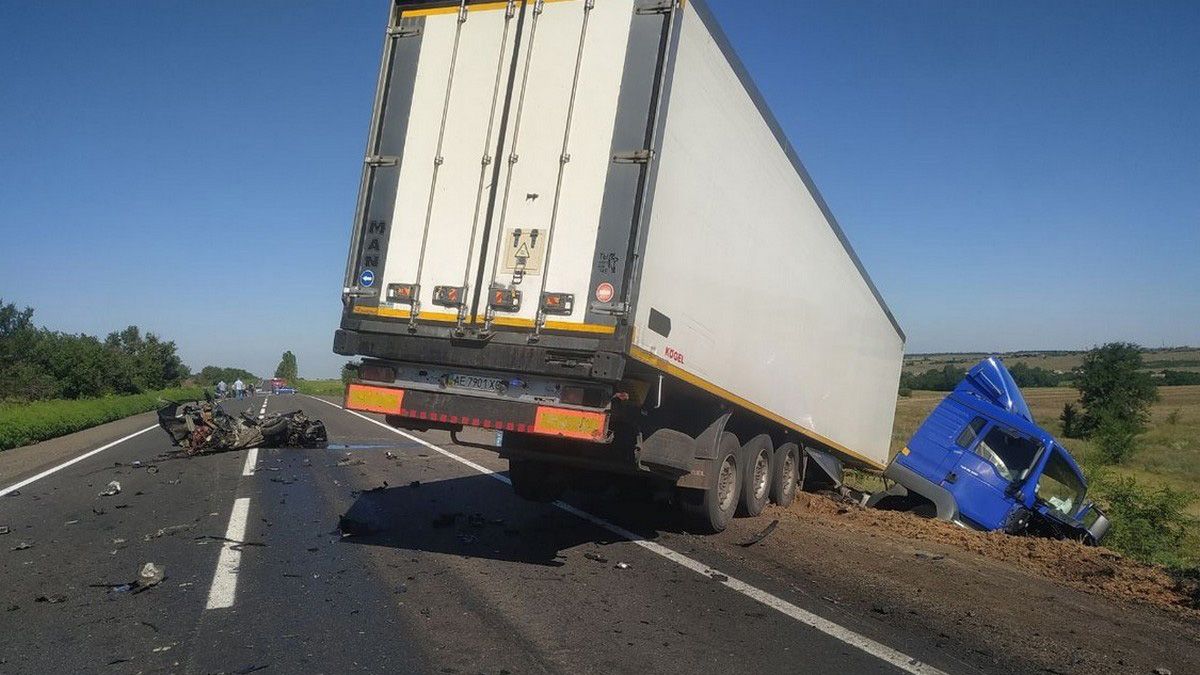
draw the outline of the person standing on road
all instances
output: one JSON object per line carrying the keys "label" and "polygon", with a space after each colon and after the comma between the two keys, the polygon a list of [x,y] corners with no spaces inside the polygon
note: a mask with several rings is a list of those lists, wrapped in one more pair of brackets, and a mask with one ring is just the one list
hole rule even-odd
{"label": "person standing on road", "polygon": [[244,398],[245,390],[245,384],[240,378],[235,381],[233,387],[234,387],[235,395],[236,399],[240,399]]}
{"label": "person standing on road", "polygon": [[228,390],[228,386],[224,380],[220,380],[216,386],[217,390],[219,399],[224,399]]}

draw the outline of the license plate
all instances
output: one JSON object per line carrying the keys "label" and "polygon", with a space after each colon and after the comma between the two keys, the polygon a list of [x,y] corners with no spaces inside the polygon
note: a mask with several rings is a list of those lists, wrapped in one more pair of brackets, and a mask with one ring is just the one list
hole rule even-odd
{"label": "license plate", "polygon": [[500,391],[502,386],[502,380],[498,378],[486,377],[473,375],[451,374],[448,378],[448,384],[453,387],[463,389],[489,392],[494,393]]}

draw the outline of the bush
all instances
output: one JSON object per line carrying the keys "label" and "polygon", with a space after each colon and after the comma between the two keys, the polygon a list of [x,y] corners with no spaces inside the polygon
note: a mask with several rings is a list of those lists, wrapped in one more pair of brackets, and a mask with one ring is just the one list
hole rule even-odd
{"label": "bush", "polygon": [[1136,425],[1127,420],[1123,420],[1113,416],[1107,416],[1102,418],[1090,435],[1102,462],[1112,464],[1121,464],[1133,456],[1137,449],[1136,437],[1140,430]]}
{"label": "bush", "polygon": [[1110,343],[1088,351],[1075,382],[1084,411],[1079,430],[1086,435],[1095,431],[1109,419],[1123,429],[1132,429],[1135,435],[1144,431],[1149,417],[1149,405],[1158,398],[1156,387],[1150,375],[1142,371],[1142,352],[1139,346],[1129,343]]}
{"label": "bush", "polygon": [[1200,373],[1194,372],[1184,371],[1164,370],[1161,385],[1170,386],[1193,385],[1200,385]]}
{"label": "bush", "polygon": [[204,392],[198,388],[166,390],[139,394],[88,399],[43,401],[24,404],[8,404],[0,406],[0,450],[23,446],[57,437],[144,412],[156,409],[162,400],[186,401],[200,399]]}
{"label": "bush", "polygon": [[1104,542],[1106,546],[1138,560],[1178,568],[1188,564],[1187,556],[1189,551],[1188,530],[1191,521],[1184,510],[1196,495],[1166,487],[1152,489],[1137,483],[1133,478],[1102,475],[1093,480],[1092,494],[1112,523],[1111,529]]}
{"label": "bush", "polygon": [[1074,404],[1066,403],[1059,418],[1062,423],[1062,433],[1064,437],[1071,438],[1077,438],[1079,419],[1078,411]]}

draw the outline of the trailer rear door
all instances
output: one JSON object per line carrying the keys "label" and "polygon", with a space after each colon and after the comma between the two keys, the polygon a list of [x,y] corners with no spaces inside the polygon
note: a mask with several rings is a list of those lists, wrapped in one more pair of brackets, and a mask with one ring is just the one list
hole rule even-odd
{"label": "trailer rear door", "polygon": [[[354,312],[409,320],[412,324],[453,324],[511,330],[567,330],[611,334],[614,322],[587,318],[602,207],[631,22],[634,16],[634,0],[540,0],[400,8],[392,28],[395,44],[385,70],[372,143],[384,148],[391,123],[393,156],[384,153],[371,160],[360,204],[361,232],[348,273],[348,286],[357,292]],[[405,80],[395,77],[404,67],[412,71]]]}

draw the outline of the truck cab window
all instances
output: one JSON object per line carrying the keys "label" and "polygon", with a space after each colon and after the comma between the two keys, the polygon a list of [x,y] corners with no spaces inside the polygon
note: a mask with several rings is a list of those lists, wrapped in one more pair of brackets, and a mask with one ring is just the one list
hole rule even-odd
{"label": "truck cab window", "polygon": [[1018,435],[997,425],[976,446],[975,453],[993,465],[1000,476],[1010,482],[1023,478],[1032,466],[1040,448],[1038,444],[1030,439]]}
{"label": "truck cab window", "polygon": [[1055,447],[1051,456],[1047,461],[1044,471],[1037,481],[1036,497],[1065,516],[1072,517],[1082,501],[1086,489],[1081,478],[1064,457],[1061,450]]}
{"label": "truck cab window", "polygon": [[963,430],[957,438],[956,443],[959,447],[968,448],[975,440],[986,424],[986,421],[981,417],[975,417]]}

